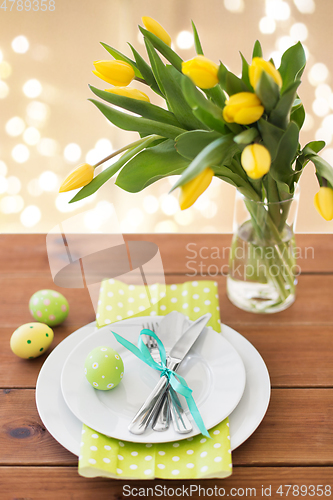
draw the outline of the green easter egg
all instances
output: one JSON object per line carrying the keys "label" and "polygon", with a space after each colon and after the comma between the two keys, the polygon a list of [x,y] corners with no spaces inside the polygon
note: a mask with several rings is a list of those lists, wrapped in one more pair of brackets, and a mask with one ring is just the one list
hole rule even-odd
{"label": "green easter egg", "polygon": [[69,306],[65,297],[57,291],[47,289],[38,291],[31,296],[29,303],[29,308],[32,315],[36,321],[42,322],[50,326],[55,326],[63,322],[69,314]]}
{"label": "green easter egg", "polygon": [[119,354],[112,348],[103,346],[99,346],[92,350],[88,355],[85,361],[84,373],[89,383],[96,389],[105,391],[112,389],[117,386],[123,377],[124,371],[124,364]]}
{"label": "green easter egg", "polygon": [[10,346],[13,353],[22,358],[27,359],[33,359],[43,354],[48,348],[52,342],[54,335],[53,331],[46,324],[40,323],[28,323],[19,327],[12,335],[10,341]]}

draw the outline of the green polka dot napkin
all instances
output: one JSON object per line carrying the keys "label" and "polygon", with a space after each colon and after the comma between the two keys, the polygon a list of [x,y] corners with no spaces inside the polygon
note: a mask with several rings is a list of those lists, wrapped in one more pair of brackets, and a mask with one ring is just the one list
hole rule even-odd
{"label": "green polka dot napkin", "polygon": [[[210,430],[211,440],[201,435],[171,443],[149,444],[122,442],[99,433],[83,424],[79,462],[79,474],[86,477],[107,477],[123,479],[150,479],[154,478],[171,479],[225,478],[232,474],[232,467],[228,418]],[[212,281],[188,282],[182,284],[141,286],[128,285],[112,279],[102,282],[96,319],[99,327],[133,316],[164,315],[174,310],[180,311],[193,321],[209,311],[212,315],[208,325],[220,333],[220,317],[218,303],[217,283]]]}

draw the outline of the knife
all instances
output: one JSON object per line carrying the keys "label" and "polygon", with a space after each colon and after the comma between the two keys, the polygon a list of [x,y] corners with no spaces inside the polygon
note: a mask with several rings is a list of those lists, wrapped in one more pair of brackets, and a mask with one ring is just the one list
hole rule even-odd
{"label": "knife", "polygon": [[[139,410],[131,422],[128,427],[131,433],[136,434],[142,434],[145,430],[156,413],[159,409],[165,392],[168,389],[169,381],[167,377],[163,375],[145,402]],[[189,327],[175,344],[169,354],[168,368],[176,372],[180,364],[187,354],[190,349],[201,333],[211,317],[211,314],[207,313],[196,321]]]}

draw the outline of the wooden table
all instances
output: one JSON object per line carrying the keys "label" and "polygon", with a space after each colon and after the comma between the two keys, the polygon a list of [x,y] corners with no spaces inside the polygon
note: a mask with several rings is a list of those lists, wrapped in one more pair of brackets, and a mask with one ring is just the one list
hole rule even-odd
{"label": "wooden table", "polygon": [[[132,487],[146,488],[158,484],[173,488],[190,485],[225,488],[226,494],[238,498],[250,496],[249,488],[256,488],[256,498],[263,498],[261,488],[271,488],[271,498],[285,498],[288,487],[283,486],[283,496],[276,492],[280,485],[329,485],[333,488],[333,364],[332,360],[333,334],[333,235],[298,235],[297,242],[302,254],[299,263],[303,271],[299,279],[297,300],[291,308],[278,314],[265,316],[246,313],[233,306],[226,297],[226,278],[220,274],[211,278],[218,281],[222,321],[234,328],[247,338],[263,356],[271,375],[272,395],[268,411],[258,430],[233,453],[234,473],[227,480],[177,481],[134,481],[130,483]],[[36,409],[35,400],[35,386],[37,377],[45,356],[30,362],[16,358],[10,351],[9,340],[12,333],[19,325],[31,321],[28,305],[29,298],[36,291],[43,288],[53,288],[65,293],[70,305],[70,314],[65,323],[55,329],[53,347],[76,329],[94,320],[94,312],[86,289],[59,289],[52,281],[46,253],[45,235],[1,235],[0,240],[0,291],[1,297],[0,322],[0,499],[116,499],[123,498],[123,487],[128,481],[81,478],[77,472],[77,458],[56,442],[43,426]],[[207,279],[207,276],[185,276],[193,273],[188,264],[193,258],[193,250],[199,252],[195,263],[190,266],[205,273],[227,264],[227,253],[222,250],[230,245],[230,235],[130,235],[125,240],[150,240],[159,245],[168,283],[197,279]],[[317,498],[320,494],[320,486],[313,496],[311,487],[303,498]],[[291,487],[288,496],[294,498]],[[230,488],[244,488],[237,492]],[[200,498],[197,492],[191,498]],[[220,249],[220,255],[216,255],[216,248]]]}

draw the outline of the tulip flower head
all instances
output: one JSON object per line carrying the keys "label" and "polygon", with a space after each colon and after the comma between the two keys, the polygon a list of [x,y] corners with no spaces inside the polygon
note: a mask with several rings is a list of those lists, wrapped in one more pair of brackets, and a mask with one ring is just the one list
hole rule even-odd
{"label": "tulip flower head", "polygon": [[199,175],[187,183],[181,186],[181,192],[179,201],[181,210],[184,210],[192,206],[202,193],[207,189],[211,182],[214,175],[214,171],[208,167],[199,174]]}
{"label": "tulip flower head", "polygon": [[314,203],[315,207],[320,215],[327,221],[333,220],[333,190],[329,187],[320,187],[319,191],[316,194],[314,198]]}
{"label": "tulip flower head", "polygon": [[278,70],[274,66],[271,62],[265,60],[259,57],[254,57],[252,63],[249,67],[249,77],[251,85],[255,89],[263,71],[272,77],[276,84],[281,88],[282,86],[282,78]]}
{"label": "tulip flower head", "polygon": [[147,101],[145,102],[150,102],[150,100],[148,96],[143,92],[139,91],[138,89],[125,87],[114,87],[116,88],[109,89],[105,89],[106,91],[110,93],[127,97],[138,100]]}
{"label": "tulip flower head", "polygon": [[87,163],[81,165],[69,174],[63,182],[59,190],[60,193],[70,191],[84,186],[88,184],[93,180],[94,174],[94,167]]}
{"label": "tulip flower head", "polygon": [[223,116],[224,120],[228,123],[232,123],[234,122],[239,124],[246,125],[256,122],[261,117],[264,112],[264,108],[256,94],[249,92],[241,92],[233,95],[227,100],[223,109]]}
{"label": "tulip flower head", "polygon": [[129,85],[134,78],[135,74],[133,69],[131,65],[124,61],[116,60],[100,60],[94,62],[95,69],[93,72],[94,74],[103,80],[115,86],[125,86]]}
{"label": "tulip flower head", "polygon": [[208,89],[214,87],[218,82],[218,70],[219,68],[217,64],[202,55],[198,55],[190,60],[182,63],[182,72],[190,78],[197,87],[204,89]]}
{"label": "tulip flower head", "polygon": [[144,16],[143,18],[142,16],[142,21],[146,29],[162,40],[163,42],[169,46],[171,46],[171,38],[169,34],[166,31],[157,21],[150,17],[146,16]]}
{"label": "tulip flower head", "polygon": [[257,144],[251,144],[253,145],[246,146],[243,151],[241,157],[241,163],[248,176],[253,179],[258,179],[262,177],[269,171],[271,163],[271,157],[269,152],[263,145]]}

